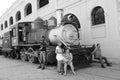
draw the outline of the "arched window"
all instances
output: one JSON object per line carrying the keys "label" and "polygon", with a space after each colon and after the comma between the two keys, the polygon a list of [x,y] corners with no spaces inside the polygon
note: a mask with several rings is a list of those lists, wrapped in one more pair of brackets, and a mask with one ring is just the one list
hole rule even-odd
{"label": "arched window", "polygon": [[20,20],[21,20],[21,12],[19,10],[16,14],[16,22]]}
{"label": "arched window", "polygon": [[13,23],[13,17],[11,16],[9,20],[9,25],[12,25]]}
{"label": "arched window", "polygon": [[6,29],[8,26],[8,24],[6,20],[4,24],[5,26]]}
{"label": "arched window", "polygon": [[1,24],[1,30],[3,30],[3,24]]}
{"label": "arched window", "polygon": [[98,6],[94,8],[91,14],[92,22],[93,27],[95,25],[104,24],[105,22],[105,17],[103,8],[99,6]]}
{"label": "arched window", "polygon": [[48,4],[49,2],[49,0],[38,0],[38,8],[40,8]]}
{"label": "arched window", "polygon": [[31,3],[28,3],[25,7],[25,16],[26,16],[32,13],[32,7]]}

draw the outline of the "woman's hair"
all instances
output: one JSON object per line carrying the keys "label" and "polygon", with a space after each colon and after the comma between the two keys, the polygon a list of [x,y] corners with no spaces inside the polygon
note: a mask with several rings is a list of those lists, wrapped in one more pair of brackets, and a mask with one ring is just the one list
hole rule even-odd
{"label": "woman's hair", "polygon": [[100,44],[98,43],[95,45],[100,46]]}
{"label": "woman's hair", "polygon": [[45,39],[45,36],[43,36],[41,37]]}
{"label": "woman's hair", "polygon": [[64,53],[65,51],[66,53],[67,48],[63,43],[61,46],[61,47]]}
{"label": "woman's hair", "polygon": [[61,48],[64,48],[66,46],[63,44],[62,43]]}
{"label": "woman's hair", "polygon": [[58,41],[57,46],[61,47],[63,45],[59,46],[59,44],[63,44],[59,42]]}

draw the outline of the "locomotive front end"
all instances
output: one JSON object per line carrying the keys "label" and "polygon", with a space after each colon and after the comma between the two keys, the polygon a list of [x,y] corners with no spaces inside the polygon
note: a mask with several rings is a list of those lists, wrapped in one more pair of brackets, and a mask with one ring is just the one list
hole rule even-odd
{"label": "locomotive front end", "polygon": [[65,25],[62,27],[64,27],[62,31],[62,34],[61,34],[65,42],[65,43],[74,45],[78,45],[77,42],[79,37],[78,36],[78,32],[74,25],[70,24]]}
{"label": "locomotive front end", "polygon": [[79,37],[78,36],[78,32],[74,25],[70,24],[65,24],[67,25],[62,25],[59,27],[55,27],[57,28],[53,29],[49,32],[49,36],[48,36],[51,43],[53,44],[57,44],[59,42],[65,43],[65,44],[69,45],[73,44],[71,45],[78,45],[78,41],[77,43]]}

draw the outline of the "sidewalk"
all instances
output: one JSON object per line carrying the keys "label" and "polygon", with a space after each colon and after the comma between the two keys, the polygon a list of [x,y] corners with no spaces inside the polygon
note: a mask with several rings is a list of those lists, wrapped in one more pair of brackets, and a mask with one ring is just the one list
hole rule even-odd
{"label": "sidewalk", "polygon": [[120,80],[120,65],[114,65],[111,67],[102,68],[101,69],[100,64],[96,63],[93,63],[91,67],[83,68],[80,69],[76,71],[77,75],[72,75],[72,73],[69,69],[67,76],[59,75],[55,74],[54,72],[54,74],[58,76],[56,77],[60,77],[61,78],[52,79],[51,77],[51,80]]}
{"label": "sidewalk", "polygon": [[91,67],[83,68],[80,69],[75,72],[78,74],[74,75],[73,75],[71,71],[69,70],[68,69],[67,76],[65,76],[57,74],[56,69],[56,67],[46,67],[46,69],[45,70],[37,69],[37,68],[39,64],[32,64],[28,62],[24,62],[20,60],[18,60],[8,59],[0,56],[0,80],[120,80],[120,65],[114,65],[114,63],[112,67],[101,68],[100,65],[101,64],[96,63],[92,64],[92,66]]}

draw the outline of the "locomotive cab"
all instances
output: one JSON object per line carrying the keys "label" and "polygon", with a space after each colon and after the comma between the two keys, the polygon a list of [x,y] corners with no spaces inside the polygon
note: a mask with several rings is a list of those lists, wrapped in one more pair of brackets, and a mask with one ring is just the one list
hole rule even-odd
{"label": "locomotive cab", "polygon": [[27,39],[27,34],[29,31],[30,26],[31,28],[31,22],[24,22],[20,23],[15,24],[17,25],[12,26],[11,30],[12,28],[12,46],[17,46],[26,42],[27,42],[26,37]]}
{"label": "locomotive cab", "polygon": [[8,50],[6,51],[10,51],[12,46],[11,43],[11,31],[10,31],[8,32],[7,32],[4,34],[2,48],[3,46],[2,50],[4,51]]}

